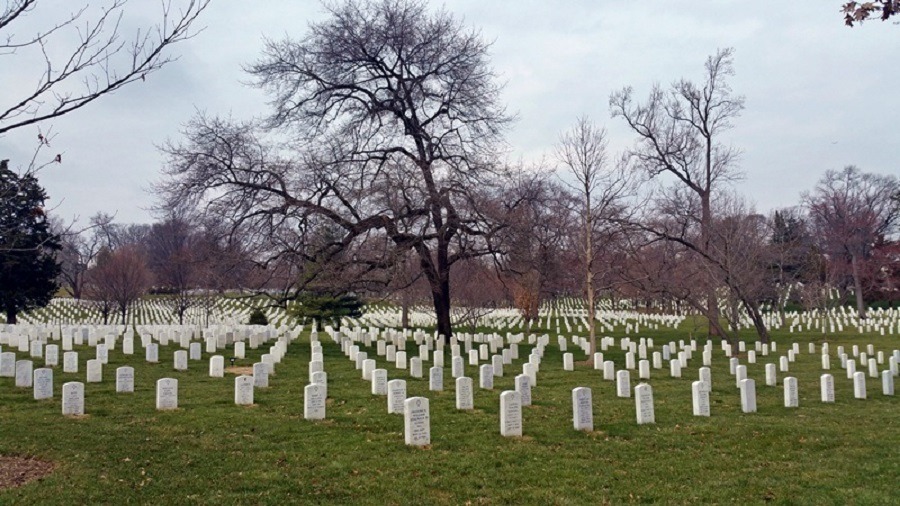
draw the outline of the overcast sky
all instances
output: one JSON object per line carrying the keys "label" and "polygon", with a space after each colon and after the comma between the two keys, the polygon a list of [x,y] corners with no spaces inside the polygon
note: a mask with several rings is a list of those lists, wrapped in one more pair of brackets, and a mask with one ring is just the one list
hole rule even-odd
{"label": "overcast sky", "polygon": [[[449,0],[441,4],[494,42],[491,61],[506,85],[503,99],[518,119],[507,135],[512,159],[533,160],[551,152],[560,132],[570,127],[578,116],[586,115],[609,129],[612,150],[622,151],[635,140],[620,121],[609,118],[609,93],[631,84],[642,101],[655,81],[667,84],[679,78],[701,80],[705,58],[721,47],[735,47],[733,91],[745,97],[747,106],[726,140],[743,151],[739,166],[745,176],[736,186],[761,212],[798,203],[800,193],[811,188],[825,171],[855,164],[865,171],[900,175],[900,104],[898,100],[900,25],[873,21],[852,29],[843,26],[839,0],[753,1],[742,0],[639,2],[588,0]],[[84,220],[98,211],[116,213],[119,222],[150,222],[153,197],[146,190],[159,176],[164,158],[155,147],[168,139],[178,141],[180,128],[197,110],[241,118],[266,114],[266,96],[241,82],[249,79],[240,68],[260,55],[264,38],[303,37],[308,23],[324,16],[319,2],[302,0],[214,0],[202,19],[205,31],[172,49],[180,58],[150,78],[53,122],[53,153],[63,152],[63,163],[45,168],[40,177],[59,216]],[[24,164],[36,141],[37,128],[24,128],[0,138],[0,158],[11,158],[13,167]],[[0,89],[7,97],[36,80],[26,67],[0,55]],[[148,26],[159,20],[159,1],[131,0],[125,27]],[[71,10],[76,1],[50,0],[55,9],[36,12],[12,31],[26,33]]]}

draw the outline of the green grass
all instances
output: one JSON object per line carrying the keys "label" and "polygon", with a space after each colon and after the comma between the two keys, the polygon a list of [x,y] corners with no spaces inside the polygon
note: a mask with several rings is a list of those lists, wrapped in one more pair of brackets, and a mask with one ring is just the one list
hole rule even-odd
{"label": "green grass", "polygon": [[[652,371],[657,424],[637,426],[633,399],[617,399],[614,386],[585,363],[577,363],[575,372],[563,372],[561,355],[552,336],[533,393],[534,405],[523,409],[524,438],[504,438],[499,435],[499,393],[511,388],[530,347],[521,347],[520,359],[495,381],[494,391],[478,390],[476,369],[466,364],[466,374],[476,380],[474,412],[457,412],[447,351],[444,393],[428,392],[427,379],[417,380],[388,365],[389,378],[407,378],[409,395],[430,397],[432,445],[423,449],[404,446],[402,416],[386,414],[386,398],[371,396],[368,385],[331,340],[323,340],[330,396],[325,422],[304,421],[302,398],[310,352],[307,333],[293,343],[267,389],[255,391],[255,407],[233,405],[233,374],[223,379],[208,378],[208,354],[181,373],[172,369],[173,345],[160,349],[161,364],[145,364],[140,346],[133,357],[123,357],[120,347],[111,352],[102,384],[86,384],[86,417],[74,420],[60,415],[61,385],[67,381],[85,381],[85,360],[93,357],[92,350],[81,348],[79,374],[54,373],[56,397],[51,401],[33,401],[31,389],[16,389],[12,378],[0,378],[0,455],[33,455],[57,463],[55,472],[41,480],[0,492],[0,504],[316,504],[590,504],[644,502],[673,503],[897,504],[900,475],[900,399],[882,396],[880,380],[868,379],[869,399],[857,401],[835,355],[837,345],[873,344],[887,355],[900,345],[900,339],[887,337],[832,336],[829,340],[836,386],[836,404],[819,403],[820,355],[808,355],[805,342],[823,339],[776,333],[780,355],[794,341],[805,343],[789,374],[799,378],[800,409],[783,408],[783,389],[764,386],[764,363],[777,363],[777,354],[747,365],[749,376],[757,380],[758,414],[743,414],[726,359],[715,344],[711,419],[692,417],[690,388],[701,362],[699,351],[681,379],[668,378],[668,369]],[[572,430],[571,389],[579,385],[593,388],[595,432],[585,433]],[[180,409],[168,413],[155,411],[155,380],[164,377],[178,378]],[[115,394],[114,368],[125,364],[135,367],[135,394]],[[686,338],[686,332],[650,331],[641,334],[655,339],[657,351],[664,342]],[[617,349],[605,353],[624,368],[624,354]],[[264,350],[260,348],[237,365],[251,365]]]}

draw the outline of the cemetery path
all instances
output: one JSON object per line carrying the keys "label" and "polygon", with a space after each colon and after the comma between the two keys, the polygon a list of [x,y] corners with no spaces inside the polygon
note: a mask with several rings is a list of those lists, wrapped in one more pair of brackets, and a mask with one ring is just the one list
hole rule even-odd
{"label": "cemetery path", "polygon": [[18,487],[30,482],[41,478],[50,474],[55,467],[54,463],[40,460],[33,457],[9,456],[0,456],[0,490]]}

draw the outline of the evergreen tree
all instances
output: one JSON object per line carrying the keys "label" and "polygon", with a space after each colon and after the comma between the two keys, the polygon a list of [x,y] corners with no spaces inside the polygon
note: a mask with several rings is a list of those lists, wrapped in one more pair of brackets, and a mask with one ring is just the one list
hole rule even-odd
{"label": "evergreen tree", "polygon": [[346,294],[336,295],[324,292],[305,292],[296,298],[297,306],[291,311],[297,318],[310,319],[315,321],[318,329],[322,330],[323,324],[330,323],[340,329],[341,318],[358,318],[362,316],[364,303],[355,294]]}
{"label": "evergreen tree", "polygon": [[56,258],[56,252],[61,249],[59,236],[51,232],[43,205],[48,196],[31,172],[20,175],[8,168],[8,161],[0,161],[0,310],[6,313],[6,323],[16,323],[17,313],[48,304],[58,288],[57,277],[61,270]]}

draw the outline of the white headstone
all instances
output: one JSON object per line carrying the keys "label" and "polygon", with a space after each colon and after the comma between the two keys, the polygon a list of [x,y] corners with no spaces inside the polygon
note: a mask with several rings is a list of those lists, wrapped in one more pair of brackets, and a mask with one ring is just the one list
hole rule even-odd
{"label": "white headstone", "polygon": [[577,387],[572,390],[573,420],[575,430],[593,431],[593,420],[592,393],[590,388],[584,387]]}
{"label": "white headstone", "polygon": [[455,382],[456,392],[456,410],[470,410],[474,409],[474,401],[473,382],[471,378],[463,376],[456,378]]}
{"label": "white headstone", "polygon": [[31,388],[33,384],[33,362],[30,360],[19,360],[15,362],[15,386],[22,388]]}
{"label": "white headstone", "polygon": [[372,371],[371,378],[371,393],[374,395],[388,395],[387,383],[388,383],[387,369],[376,369]]}
{"label": "white headstone", "polygon": [[148,363],[157,363],[159,360],[159,349],[157,343],[149,343],[145,349],[145,358]]}
{"label": "white headstone", "polygon": [[747,366],[743,365],[738,365],[735,372],[736,385],[735,386],[736,388],[740,388],[740,381],[747,378]]}
{"label": "white headstone", "polygon": [[890,396],[894,396],[894,379],[893,375],[890,370],[885,370],[881,372],[882,381],[883,395]]}
{"label": "white headstone", "polygon": [[72,351],[68,351],[63,354],[63,373],[78,373],[78,352]]}
{"label": "white headstone", "polygon": [[430,427],[429,399],[422,397],[413,397],[408,399],[404,403],[404,428],[405,444],[412,446],[424,446],[429,445],[431,440]]}
{"label": "white headstone", "polygon": [[178,408],[178,380],[171,378],[162,378],[157,380],[156,399],[156,410],[173,410]]}
{"label": "white headstone", "polygon": [[776,368],[775,365],[770,363],[765,365],[766,386],[776,386],[777,384]]}
{"label": "white headstone", "polygon": [[482,364],[479,369],[480,373],[480,381],[479,385],[481,389],[493,389],[493,366],[486,364]]}
{"label": "white headstone", "polygon": [[15,370],[16,356],[14,352],[2,352],[0,355],[0,377],[6,377],[15,378]]}
{"label": "white headstone", "polygon": [[46,346],[44,351],[45,365],[47,367],[53,367],[58,366],[59,360],[59,346],[55,344],[50,344]]}
{"label": "white headstone", "polygon": [[453,378],[458,378],[464,376],[464,362],[461,356],[454,356],[451,360],[451,374]]}
{"label": "white headstone", "polygon": [[101,364],[108,364],[108,348],[106,344],[98,344],[95,349],[95,358],[100,361]]}
{"label": "white headstone", "polygon": [[645,359],[639,361],[638,367],[639,371],[639,379],[650,379],[650,362]]}
{"label": "white headstone", "polygon": [[402,379],[395,379],[387,382],[387,410],[389,414],[404,414],[404,403],[406,400],[406,381]]}
{"label": "white headstone", "polygon": [[491,359],[491,363],[493,368],[493,375],[496,377],[503,377],[503,359],[502,355],[493,355]]}
{"label": "white headstone", "polygon": [[[373,359],[367,359],[363,360],[361,373],[362,375],[362,379],[367,381],[371,381],[372,377],[372,373],[376,368],[376,361]],[[362,353],[359,354],[362,355]]]}
{"label": "white headstone", "polygon": [[[202,356],[202,351],[200,342],[191,342],[189,348],[189,360],[201,360]],[[215,349],[215,341],[211,340],[212,344]],[[211,353],[216,352],[214,348]]]}
{"label": "white headstone", "polygon": [[234,342],[234,356],[238,359],[242,359],[246,358],[246,343],[242,341]]}
{"label": "white headstone", "polygon": [[210,357],[209,364],[209,377],[217,377],[219,378],[224,377],[224,356],[220,355],[215,355]]}
{"label": "white headstone", "polygon": [[835,402],[834,379],[832,375],[827,373],[821,375],[820,380],[821,401],[824,402],[831,403]]}
{"label": "white headstone", "polygon": [[116,393],[134,393],[134,368],[129,366],[121,366],[116,369]]}
{"label": "white headstone", "polygon": [[269,384],[269,372],[268,365],[261,362],[253,363],[254,388],[268,388]]}
{"label": "white headstone", "polygon": [[62,414],[66,416],[79,416],[84,415],[85,409],[84,388],[84,384],[80,382],[66,382],[62,388]]}
{"label": "white headstone", "polygon": [[410,375],[415,378],[423,378],[422,369],[422,362],[420,357],[412,357],[409,361],[410,371]]}
{"label": "white headstone", "polygon": [[503,437],[522,436],[523,431],[522,426],[522,408],[520,394],[516,391],[503,391],[500,396],[500,432]]}
{"label": "white headstone", "polygon": [[574,371],[574,358],[572,353],[563,353],[563,367],[565,371]]}
{"label": "white headstone", "polygon": [[523,374],[529,376],[530,382],[530,386],[534,387],[538,383],[536,378],[537,374],[537,367],[533,364],[529,363],[525,363],[522,367],[523,371]]}
{"label": "white headstone", "polygon": [[102,381],[102,362],[98,359],[89,359],[86,364],[87,374],[86,383],[98,383]]}
{"label": "white headstone", "polygon": [[651,385],[645,383],[641,383],[634,388],[635,394],[637,424],[655,424],[655,415],[654,404]]}
{"label": "white headstone", "polygon": [[712,388],[711,369],[704,366],[699,369],[699,380],[704,383],[708,392],[712,392]]}
{"label": "white headstone", "polygon": [[321,385],[317,384],[309,384],[304,387],[304,419],[309,420],[318,420],[325,419],[326,415],[326,396]]}
{"label": "white headstone", "polygon": [[789,361],[788,357],[783,356],[779,358],[779,368],[780,372],[788,372],[789,370]]}
{"label": "white headstone", "polygon": [[603,374],[604,380],[615,381],[615,363],[610,360],[606,360],[603,365]]}
{"label": "white headstone", "polygon": [[682,371],[681,373],[682,366],[679,360],[676,359],[669,362],[670,368],[670,376],[674,378],[678,378],[682,377]]}
{"label": "white headstone", "polygon": [[616,388],[617,396],[621,398],[626,398],[631,397],[630,376],[629,371],[625,370],[621,370],[616,373]]}
{"label": "white headstone", "polygon": [[327,373],[323,371],[320,371],[312,374],[310,379],[310,383],[317,384],[321,386],[323,390],[325,396],[328,397],[328,388]]}
{"label": "white headstone", "polygon": [[443,391],[443,368],[436,366],[430,368],[429,373],[429,391]]}
{"label": "white headstone", "polygon": [[184,350],[179,350],[174,352],[174,369],[180,371],[184,371],[188,369],[188,352]]}
{"label": "white headstone", "polygon": [[867,395],[866,388],[866,377],[862,370],[854,373],[853,377],[854,391],[854,397],[858,399],[866,399]]}
{"label": "white headstone", "polygon": [[704,381],[699,380],[692,382],[692,393],[693,415],[709,417],[710,413],[709,392]]}
{"label": "white headstone", "polygon": [[40,341],[34,340],[36,341],[30,341],[30,352],[29,354],[30,358],[43,358],[43,343]]}
{"label": "white headstone", "polygon": [[786,408],[799,407],[799,399],[797,378],[793,377],[785,377],[783,381],[784,389],[784,404]]}
{"label": "white headstone", "polygon": [[236,405],[252,405],[254,402],[254,377],[247,375],[240,375],[235,378],[234,387],[234,401]]}
{"label": "white headstone", "polygon": [[741,405],[743,413],[753,413],[757,412],[755,381],[749,378],[742,380],[740,387]]}
{"label": "white headstone", "polygon": [[53,370],[49,368],[38,368],[33,371],[33,396],[35,400],[51,399],[53,396]]}
{"label": "white headstone", "polygon": [[515,389],[520,395],[521,404],[524,406],[528,406],[532,404],[531,377],[526,374],[522,374],[515,377]]}

